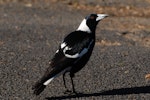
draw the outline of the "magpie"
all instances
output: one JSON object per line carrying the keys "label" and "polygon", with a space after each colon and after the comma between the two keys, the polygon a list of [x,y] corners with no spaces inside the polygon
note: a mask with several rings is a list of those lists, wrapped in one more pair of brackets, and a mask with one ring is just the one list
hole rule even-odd
{"label": "magpie", "polygon": [[34,90],[34,94],[37,95],[39,95],[51,81],[60,75],[63,75],[63,82],[66,89],[66,91],[70,91],[67,88],[65,79],[65,75],[68,71],[71,79],[72,89],[73,90],[69,92],[76,93],[74,86],[73,80],[74,74],[83,68],[88,61],[92,53],[94,45],[95,45],[95,35],[96,27],[99,21],[108,16],[107,14],[91,14],[87,16],[86,16],[81,23],[77,29],[66,36],[63,41],[60,45],[54,56],[51,60],[48,68],[47,68],[45,73],[41,79],[35,83],[35,85],[31,88]]}

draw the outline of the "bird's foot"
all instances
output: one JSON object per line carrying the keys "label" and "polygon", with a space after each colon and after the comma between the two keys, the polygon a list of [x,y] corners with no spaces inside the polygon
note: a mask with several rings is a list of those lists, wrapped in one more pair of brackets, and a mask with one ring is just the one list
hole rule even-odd
{"label": "bird's foot", "polygon": [[77,95],[78,96],[84,94],[79,92],[67,90],[63,93],[65,94],[72,95]]}
{"label": "bird's foot", "polygon": [[73,91],[72,93],[77,96],[79,96],[83,94],[84,93]]}
{"label": "bird's foot", "polygon": [[72,91],[71,91],[67,89],[64,93],[65,94],[72,94]]}

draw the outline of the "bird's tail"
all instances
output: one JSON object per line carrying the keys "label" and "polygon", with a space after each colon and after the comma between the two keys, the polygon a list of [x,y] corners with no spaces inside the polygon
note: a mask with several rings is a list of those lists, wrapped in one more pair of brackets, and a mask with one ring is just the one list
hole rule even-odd
{"label": "bird's tail", "polygon": [[35,82],[37,83],[31,88],[34,90],[34,94],[37,95],[38,95],[45,89],[46,85],[45,85],[41,82],[37,81],[39,82]]}
{"label": "bird's tail", "polygon": [[46,71],[43,77],[37,82],[36,83],[32,88],[34,92],[32,92],[36,95],[39,95],[45,88],[53,79],[61,74],[59,70],[55,69],[48,69],[51,68],[50,66]]}
{"label": "bird's tail", "polygon": [[36,82],[34,86],[33,85],[32,90],[35,92],[32,92],[36,95],[39,95],[46,87],[55,77],[54,75],[56,74],[52,72],[54,71],[50,71],[49,73],[49,70],[47,70],[44,75],[40,80]]}

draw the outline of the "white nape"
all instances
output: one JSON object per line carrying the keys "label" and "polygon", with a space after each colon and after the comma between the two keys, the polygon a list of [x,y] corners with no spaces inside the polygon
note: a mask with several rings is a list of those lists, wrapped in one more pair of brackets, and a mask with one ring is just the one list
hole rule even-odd
{"label": "white nape", "polygon": [[89,33],[91,33],[91,31],[87,25],[86,23],[86,19],[84,19],[79,26],[77,30],[83,31]]}

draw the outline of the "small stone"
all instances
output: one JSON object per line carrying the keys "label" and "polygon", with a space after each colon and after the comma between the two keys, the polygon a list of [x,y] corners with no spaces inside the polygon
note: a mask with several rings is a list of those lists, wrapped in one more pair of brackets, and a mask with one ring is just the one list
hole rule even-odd
{"label": "small stone", "polygon": [[146,74],[145,77],[145,79],[150,80],[150,74]]}

